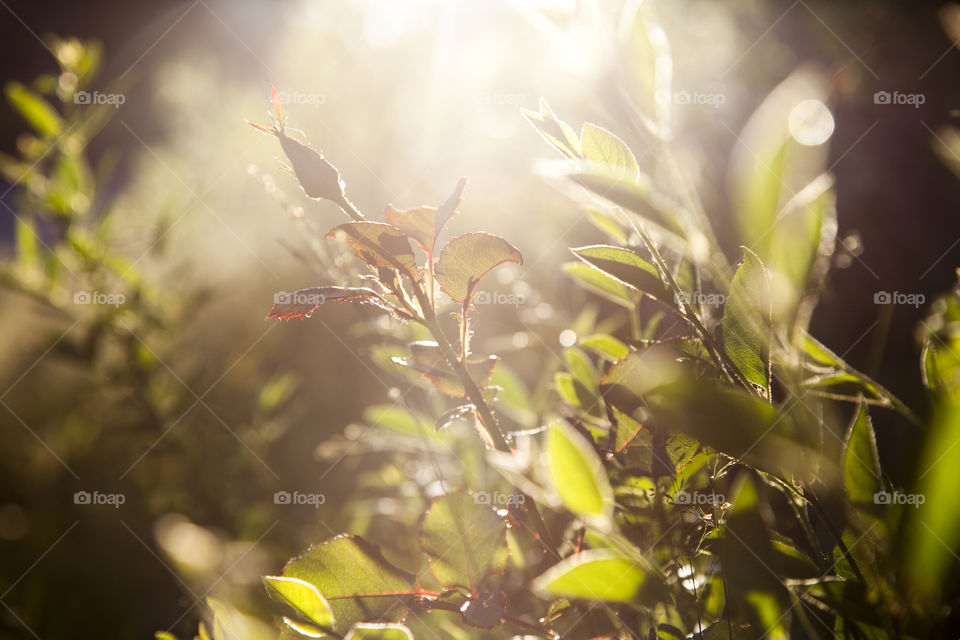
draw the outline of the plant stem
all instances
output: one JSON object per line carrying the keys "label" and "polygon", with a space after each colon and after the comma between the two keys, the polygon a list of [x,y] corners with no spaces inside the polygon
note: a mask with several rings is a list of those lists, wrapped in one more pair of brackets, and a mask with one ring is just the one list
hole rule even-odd
{"label": "plant stem", "polygon": [[[456,373],[464,387],[466,394],[474,406],[491,442],[497,450],[507,453],[513,453],[508,442],[476,383],[466,368],[466,363],[458,358],[442,330],[428,298],[418,283],[412,281],[413,290],[421,309],[423,322],[446,357],[449,364]],[[539,539],[549,553],[556,559],[560,558],[558,550],[553,541],[542,515],[532,498],[529,503]]]}
{"label": "plant stem", "polygon": [[631,219],[632,225],[639,235],[650,252],[661,275],[675,294],[679,310],[684,318],[691,324],[700,336],[701,340],[720,370],[724,372],[731,381],[739,384],[753,394],[758,393],[733,363],[729,361],[713,337],[699,319],[696,310],[692,308],[669,269],[667,264],[644,228]]}
{"label": "plant stem", "polygon": [[347,215],[355,221],[364,221],[365,218],[358,208],[343,194],[340,198],[334,201]]}

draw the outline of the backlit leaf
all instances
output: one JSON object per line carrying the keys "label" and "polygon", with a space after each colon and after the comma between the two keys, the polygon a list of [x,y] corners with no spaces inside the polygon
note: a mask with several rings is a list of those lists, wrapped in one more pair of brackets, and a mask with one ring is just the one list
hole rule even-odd
{"label": "backlit leaf", "polygon": [[771,307],[769,278],[764,266],[756,255],[746,248],[743,259],[734,276],[724,310],[723,325],[724,348],[729,358],[766,399],[770,397],[770,367],[769,352],[771,337]]}
{"label": "backlit leaf", "polygon": [[343,640],[413,640],[413,635],[409,628],[401,624],[369,623],[358,623],[352,627]]}
{"label": "backlit leaf", "polygon": [[380,295],[370,289],[359,287],[348,287],[327,286],[309,288],[291,292],[280,292],[275,295],[275,302],[266,319],[279,319],[288,320],[292,318],[299,318],[308,317],[319,307],[325,303],[333,301],[340,302],[359,300],[380,305],[384,302]]}
{"label": "backlit leaf", "polygon": [[875,505],[874,494],[884,488],[881,473],[875,435],[868,411],[868,407],[865,401],[861,400],[849,428],[844,442],[843,463],[843,480],[844,492],[851,503],[858,507],[873,511]]}
{"label": "backlit leaf", "polygon": [[431,571],[438,582],[446,588],[463,587],[476,597],[487,577],[503,571],[507,562],[506,523],[491,508],[481,494],[471,495],[462,490],[436,500],[426,512],[420,530],[420,547],[429,558]]}
{"label": "backlit leaf", "polygon": [[552,483],[564,506],[575,514],[589,518],[601,523],[606,521],[611,517],[613,508],[613,493],[602,462],[590,443],[579,433],[563,420],[554,420],[547,432],[546,452],[548,456],[548,468]]}
{"label": "backlit leaf", "polygon": [[911,583],[927,602],[938,602],[943,578],[957,569],[957,560],[954,550],[960,547],[960,493],[957,489],[957,471],[960,466],[960,403],[952,399],[940,405],[934,416],[932,425],[923,447],[923,454],[916,468],[920,471],[915,494],[924,501],[913,512],[910,522],[903,567]]}
{"label": "backlit leaf", "polygon": [[562,265],[564,272],[573,278],[582,286],[592,292],[629,309],[634,309],[640,297],[636,290],[626,285],[620,280],[589,264],[578,262],[571,262]]}
{"label": "backlit leaf", "polygon": [[501,264],[508,262],[524,263],[519,251],[504,239],[488,233],[478,232],[456,236],[442,250],[435,269],[436,278],[442,290],[457,302],[468,304],[479,281],[491,270]]}
{"label": "backlit leaf", "polygon": [[461,178],[454,192],[440,208],[428,206],[423,206],[410,209],[397,209],[389,205],[385,208],[385,220],[416,241],[423,251],[432,256],[437,235],[456,212],[466,183],[466,178]]}
{"label": "backlit leaf", "polygon": [[565,156],[572,159],[578,159],[583,157],[578,136],[570,126],[565,122],[556,118],[545,100],[541,97],[539,106],[541,111],[537,112],[526,110],[521,111],[528,120],[546,140]]}
{"label": "backlit leaf", "polygon": [[334,228],[328,233],[328,237],[346,240],[358,256],[372,267],[401,270],[416,278],[415,258],[408,239],[403,232],[390,224],[376,222],[363,221],[345,223]]}
{"label": "backlit leaf", "polygon": [[611,172],[593,168],[571,173],[569,179],[600,197],[635,214],[682,239],[689,235],[686,229],[686,215],[678,205],[654,190],[648,178],[642,175],[638,181],[624,179]]}
{"label": "backlit leaf", "polygon": [[568,557],[552,567],[532,582],[533,589],[547,597],[559,597],[579,600],[617,602],[631,602],[636,601],[646,583],[651,580],[644,568],[637,563],[610,550],[604,549],[596,549],[581,552]]}
{"label": "backlit leaf", "polygon": [[14,81],[6,84],[6,94],[8,99],[13,106],[36,131],[43,136],[54,138],[61,136],[66,128],[63,120],[57,111],[42,97],[22,84]]}
{"label": "backlit leaf", "polygon": [[300,579],[280,576],[265,576],[263,580],[268,591],[273,598],[286,603],[310,621],[321,627],[331,628],[335,622],[330,606],[314,585]]}
{"label": "backlit leaf", "polygon": [[829,90],[826,80],[817,72],[809,68],[801,68],[786,79],[768,95],[750,118],[738,140],[738,144],[731,160],[730,185],[734,211],[736,212],[741,244],[749,247],[764,261],[771,258],[769,233],[774,226],[777,215],[790,198],[823,172],[826,155],[826,146],[803,146],[793,137],[790,127],[791,114],[798,104],[806,100],[826,100]]}
{"label": "backlit leaf", "polygon": [[640,292],[663,302],[672,307],[676,306],[673,295],[661,279],[656,268],[646,260],[629,249],[606,245],[593,245],[570,249],[577,257],[610,275]]}
{"label": "backlit leaf", "polygon": [[583,155],[587,160],[604,164],[622,173],[623,177],[630,179],[636,179],[639,174],[639,169],[636,159],[627,145],[618,137],[605,129],[591,123],[583,123],[580,139]]}
{"label": "backlit leaf", "polygon": [[299,579],[311,584],[328,602],[335,618],[334,630],[343,634],[356,622],[385,621],[398,621],[407,613],[404,597],[417,593],[413,587],[413,576],[390,564],[383,556],[378,547],[357,536],[340,536],[313,547],[288,563],[281,576]]}

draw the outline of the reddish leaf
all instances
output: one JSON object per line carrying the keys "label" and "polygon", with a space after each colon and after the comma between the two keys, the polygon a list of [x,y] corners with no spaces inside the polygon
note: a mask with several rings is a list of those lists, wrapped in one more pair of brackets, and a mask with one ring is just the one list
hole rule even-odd
{"label": "reddish leaf", "polygon": [[330,301],[344,302],[357,299],[376,304],[382,307],[386,304],[381,297],[373,290],[360,287],[355,288],[332,286],[325,286],[298,290],[293,292],[278,292],[274,298],[274,305],[266,319],[279,319],[288,320],[292,318],[298,318],[309,317],[311,313],[324,303]]}
{"label": "reddish leaf", "polygon": [[408,239],[401,230],[390,224],[364,221],[346,223],[336,227],[328,233],[328,237],[339,239],[345,238],[358,256],[374,269],[391,269],[402,270],[416,279],[415,258]]}
{"label": "reddish leaf", "polygon": [[466,182],[466,178],[461,178],[454,192],[440,208],[428,206],[423,206],[410,209],[398,209],[388,204],[385,210],[385,218],[388,223],[398,228],[415,241],[427,254],[432,255],[437,235],[455,213],[459,205]]}
{"label": "reddish leaf", "polygon": [[524,263],[519,251],[504,239],[488,233],[478,232],[455,237],[443,248],[435,269],[436,277],[443,291],[457,302],[469,304],[474,289],[483,276],[495,267],[506,262]]}

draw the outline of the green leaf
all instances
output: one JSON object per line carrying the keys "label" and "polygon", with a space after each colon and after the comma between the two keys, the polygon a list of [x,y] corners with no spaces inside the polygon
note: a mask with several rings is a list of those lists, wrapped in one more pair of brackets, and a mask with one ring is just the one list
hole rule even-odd
{"label": "green leaf", "polygon": [[408,239],[402,231],[391,225],[384,223],[364,221],[346,223],[336,227],[328,233],[328,237],[346,240],[359,258],[375,269],[394,269],[403,271],[415,278],[417,277],[414,255]]}
{"label": "green leaf", "polygon": [[275,599],[287,604],[310,621],[321,627],[330,628],[334,626],[334,616],[329,604],[313,584],[296,578],[280,576],[265,576],[263,580],[269,594]]}
{"label": "green leaf", "polygon": [[313,547],[288,563],[282,573],[283,577],[297,578],[313,585],[329,604],[335,618],[334,631],[344,633],[356,622],[383,621],[400,621],[408,611],[403,597],[417,594],[413,586],[413,576],[390,564],[383,556],[378,547],[357,536],[340,536]]}
{"label": "green leaf", "polygon": [[765,265],[770,275],[773,318],[791,328],[799,322],[799,329],[806,330],[812,310],[829,267],[835,244],[837,229],[835,202],[832,177],[823,173],[789,200],[778,215],[775,223],[768,236],[769,252]]}
{"label": "green leaf", "polygon": [[501,264],[508,262],[522,264],[523,260],[519,251],[505,240],[497,236],[482,232],[476,232],[455,237],[443,248],[435,269],[436,278],[442,290],[457,302],[469,304],[477,283],[491,270]]}
{"label": "green leaf", "polygon": [[426,434],[430,434],[434,429],[433,421],[425,415],[411,411],[395,404],[383,404],[367,407],[363,413],[363,421],[372,427],[378,427],[404,434],[420,436]]}
{"label": "green leaf", "polygon": [[770,398],[770,370],[769,349],[771,338],[771,307],[769,278],[763,264],[752,251],[744,248],[744,257],[732,281],[729,296],[726,301],[722,323],[725,352],[734,364],[765,398]]}
{"label": "green leaf", "polygon": [[613,336],[606,334],[593,334],[580,339],[580,345],[595,352],[613,363],[626,357],[629,352],[629,346]]}
{"label": "green leaf", "polygon": [[206,599],[206,603],[214,615],[212,626],[213,630],[213,640],[276,640],[276,630],[270,625],[252,616],[243,613],[227,603],[211,597]]}
{"label": "green leaf", "polygon": [[730,190],[741,244],[748,246],[765,261],[772,258],[769,233],[774,226],[777,215],[792,196],[824,171],[826,156],[825,145],[814,147],[802,145],[794,139],[790,129],[790,116],[798,104],[806,100],[826,101],[829,90],[828,82],[817,72],[809,68],[801,68],[786,79],[768,95],[750,118],[739,138],[739,143],[731,159]]}
{"label": "green leaf", "polygon": [[401,624],[358,623],[351,628],[343,640],[413,640],[413,635],[409,628]]}
{"label": "green leaf", "polygon": [[584,414],[597,419],[603,419],[602,403],[597,393],[570,374],[565,372],[556,372],[554,376],[554,384],[558,392],[566,403],[581,410]]}
{"label": "green leaf", "polygon": [[499,411],[506,414],[521,424],[532,427],[536,420],[536,415],[530,400],[530,393],[521,377],[502,360],[498,360],[492,373],[485,384],[502,389],[497,397],[497,407]]}
{"label": "green leaf", "polygon": [[472,496],[462,490],[435,500],[426,513],[420,528],[420,547],[429,558],[431,571],[439,583],[446,589],[460,587],[468,589],[475,598],[488,576],[501,573],[505,568],[507,559],[506,524],[486,503],[482,495]]}
{"label": "green leaf", "polygon": [[844,442],[843,461],[843,488],[848,500],[855,506],[871,512],[876,510],[874,494],[884,489],[874,430],[870,419],[866,402],[861,400],[849,428]]}
{"label": "green leaf", "polygon": [[742,603],[750,614],[751,621],[769,637],[785,638],[785,629],[789,627],[789,620],[785,613],[788,601],[786,590],[772,569],[776,561],[763,513],[767,505],[763,503],[752,472],[743,472],[733,489],[732,506],[727,515],[721,543],[721,557],[723,569],[730,591],[729,596],[732,601]]}
{"label": "green leaf", "polygon": [[831,471],[816,450],[806,445],[792,417],[778,410],[758,397],[712,379],[697,375],[691,363],[677,363],[677,352],[665,345],[633,352],[612,367],[601,380],[600,389],[605,402],[642,423],[650,416],[664,429],[674,433],[683,433],[717,450],[760,468],[780,474],[797,473],[807,478],[817,462],[824,473]]}
{"label": "green leaf", "polygon": [[631,97],[639,105],[647,125],[654,134],[665,139],[670,137],[670,115],[673,96],[671,91],[673,62],[667,37],[657,19],[654,3],[645,2],[625,6],[634,10],[633,15],[625,14],[622,20],[629,29],[622,57],[626,73],[627,86]]}
{"label": "green leaf", "polygon": [[624,244],[628,244],[629,236],[622,222],[615,217],[620,214],[615,210],[606,208],[602,209],[595,207],[585,205],[582,206],[590,221],[595,227],[617,242]]}
{"label": "green leaf", "polygon": [[789,640],[790,636],[789,632],[790,610],[782,605],[776,596],[772,593],[760,590],[747,592],[745,599],[756,617],[758,627],[764,630],[763,638],[773,640]]}
{"label": "green leaf", "polygon": [[609,131],[591,123],[587,122],[583,124],[580,137],[581,148],[585,159],[607,165],[627,179],[635,180],[639,175],[639,168],[636,160],[631,150],[621,139]]}
{"label": "green leaf", "polygon": [[636,181],[626,180],[607,171],[592,169],[570,173],[570,179],[602,198],[635,214],[680,238],[685,238],[689,235],[686,229],[685,214],[679,206],[654,190],[647,176],[642,176]]}
{"label": "green leaf", "polygon": [[546,598],[568,598],[577,600],[617,602],[636,602],[643,589],[651,579],[646,570],[637,563],[608,549],[596,549],[581,552],[568,557],[552,567],[533,581],[532,588]]}
{"label": "green leaf", "polygon": [[903,556],[903,567],[911,583],[918,591],[917,601],[926,601],[931,610],[941,595],[942,581],[949,575],[955,575],[958,564],[954,550],[960,548],[960,493],[957,489],[957,471],[960,466],[960,404],[952,399],[937,408],[923,448],[923,453],[916,467],[921,475],[916,483],[918,497],[924,498],[911,516]]}
{"label": "green leaf", "polygon": [[564,155],[572,159],[578,159],[583,157],[579,139],[573,129],[565,122],[556,118],[545,100],[541,98],[539,103],[540,111],[536,112],[525,110],[521,111],[527,119],[548,142]]}
{"label": "green leaf", "polygon": [[809,360],[808,367],[820,374],[804,381],[804,386],[815,388],[829,388],[839,384],[850,383],[854,392],[850,399],[856,400],[856,394],[861,393],[869,399],[876,400],[885,407],[897,409],[917,421],[910,411],[890,392],[874,380],[846,363],[842,358],[810,335],[803,334],[802,350]]}
{"label": "green leaf", "polygon": [[585,262],[601,270],[634,289],[666,304],[673,308],[677,306],[668,287],[661,279],[658,271],[653,265],[629,249],[606,245],[593,245],[570,249],[576,256]]}
{"label": "green leaf", "polygon": [[59,138],[65,129],[65,123],[57,111],[43,98],[19,82],[9,82],[6,86],[6,92],[8,99],[12,105],[42,137]]}
{"label": "green leaf", "polygon": [[610,521],[613,510],[613,493],[602,462],[588,440],[563,420],[554,420],[548,429],[546,448],[549,474],[553,485],[563,505],[574,514],[589,518],[600,524]]}
{"label": "green leaf", "polygon": [[567,365],[568,369],[575,379],[591,390],[596,390],[599,379],[599,375],[593,363],[589,358],[582,350],[574,348],[569,348],[564,350],[564,359]]}
{"label": "green leaf", "polygon": [[573,278],[586,289],[610,301],[630,309],[635,307],[640,297],[635,290],[607,273],[589,264],[581,262],[572,262],[561,265],[564,272]]}
{"label": "green leaf", "polygon": [[16,221],[16,246],[19,264],[24,267],[31,268],[39,264],[40,253],[39,238],[36,232],[33,219],[25,217],[18,217]]}

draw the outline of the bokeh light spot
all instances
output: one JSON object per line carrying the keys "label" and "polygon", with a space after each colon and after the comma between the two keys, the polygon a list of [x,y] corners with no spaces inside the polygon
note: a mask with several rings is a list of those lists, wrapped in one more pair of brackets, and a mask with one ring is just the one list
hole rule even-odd
{"label": "bokeh light spot", "polygon": [[789,115],[788,124],[789,131],[796,141],[805,146],[816,146],[825,143],[831,136],[835,127],[833,115],[827,106],[819,100],[811,99],[800,102],[794,107]]}

